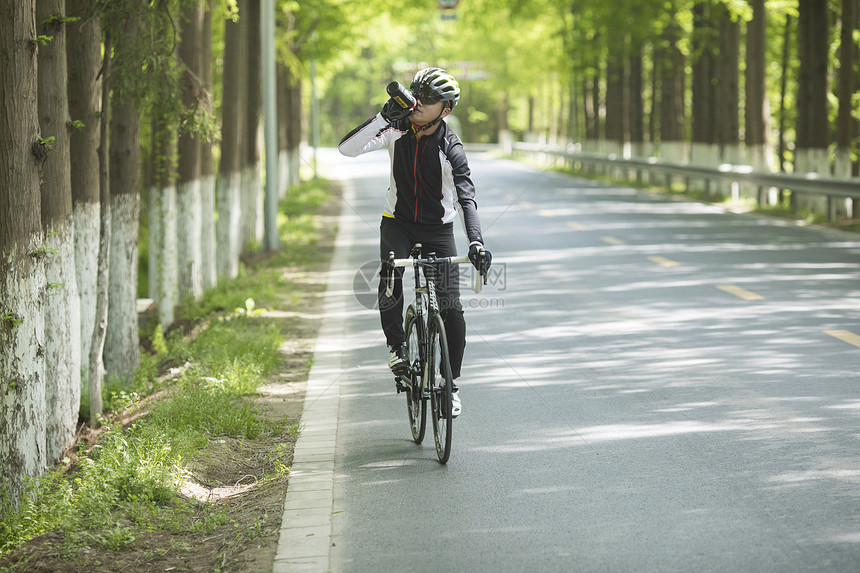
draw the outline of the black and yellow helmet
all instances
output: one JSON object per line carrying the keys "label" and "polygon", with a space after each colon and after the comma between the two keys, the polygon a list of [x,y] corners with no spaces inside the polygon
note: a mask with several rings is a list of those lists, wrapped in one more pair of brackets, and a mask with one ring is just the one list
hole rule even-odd
{"label": "black and yellow helmet", "polygon": [[417,72],[410,86],[410,91],[424,103],[435,103],[439,101],[443,101],[450,102],[450,106],[453,110],[459,100],[460,92],[459,84],[451,74],[439,68],[432,67],[423,69]]}

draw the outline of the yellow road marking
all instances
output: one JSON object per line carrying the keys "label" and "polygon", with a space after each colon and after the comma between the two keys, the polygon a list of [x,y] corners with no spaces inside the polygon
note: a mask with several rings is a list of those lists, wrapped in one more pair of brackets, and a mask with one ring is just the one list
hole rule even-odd
{"label": "yellow road marking", "polygon": [[605,236],[600,239],[607,243],[613,245],[624,245],[625,243],[624,241],[611,236]]}
{"label": "yellow road marking", "polygon": [[716,285],[718,289],[730,294],[734,295],[744,300],[750,301],[757,300],[763,300],[764,297],[734,285]]}
{"label": "yellow road marking", "polygon": [[523,207],[526,208],[530,208],[534,205],[531,202],[527,201],[523,201],[519,204]]}
{"label": "yellow road marking", "polygon": [[567,221],[566,224],[573,229],[578,230],[586,230],[589,228],[588,227],[580,223],[572,221]]}
{"label": "yellow road marking", "polygon": [[555,212],[554,212],[550,210],[541,210],[540,212],[539,210],[539,215],[550,218],[555,217]]}
{"label": "yellow road marking", "polygon": [[680,263],[670,260],[660,256],[651,256],[647,259],[658,264],[665,267],[670,268],[674,267],[679,266]]}
{"label": "yellow road marking", "polygon": [[860,336],[849,331],[845,330],[825,330],[824,333],[839,339],[847,343],[851,344],[855,346],[860,347]]}

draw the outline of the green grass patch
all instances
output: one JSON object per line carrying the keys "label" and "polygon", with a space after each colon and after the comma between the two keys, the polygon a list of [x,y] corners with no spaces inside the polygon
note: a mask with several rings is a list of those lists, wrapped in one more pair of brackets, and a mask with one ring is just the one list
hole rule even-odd
{"label": "green grass patch", "polygon": [[[187,475],[187,463],[215,439],[254,440],[266,435],[277,441],[300,430],[296,421],[272,419],[252,398],[284,360],[278,350],[286,338],[272,320],[258,316],[259,303],[274,299],[279,290],[290,283],[280,266],[293,266],[312,261],[322,223],[314,214],[330,195],[329,184],[319,179],[292,190],[281,206],[279,221],[283,250],[206,293],[199,302],[182,307],[181,320],[201,324],[193,340],[184,336],[181,328],[168,334],[159,326],[149,335],[151,352],[142,353],[141,365],[133,380],[107,380],[104,405],[115,412],[127,407],[142,407],[141,397],[159,390],[164,394],[148,407],[148,414],[127,427],[110,426],[90,452],[80,452],[77,462],[68,467],[52,469],[38,479],[28,481],[26,494],[16,503],[0,490],[0,557],[42,533],[56,531],[63,534],[62,554],[72,559],[84,546],[98,546],[115,552],[129,546],[145,531],[200,531],[223,526],[228,519],[225,510],[178,496],[179,485]],[[279,446],[271,455],[271,467],[261,481],[287,475],[286,454]],[[181,374],[168,382],[155,382],[170,367],[184,367]]]}

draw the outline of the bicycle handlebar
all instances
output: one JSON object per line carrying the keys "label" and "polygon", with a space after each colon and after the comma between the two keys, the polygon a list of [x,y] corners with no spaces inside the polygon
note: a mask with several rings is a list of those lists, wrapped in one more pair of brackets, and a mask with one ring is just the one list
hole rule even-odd
{"label": "bicycle handlebar", "polygon": [[[472,264],[468,256],[463,256],[435,258],[431,259],[424,258],[416,259],[412,258],[392,259],[388,261],[392,268],[413,266],[416,262],[419,264],[435,264],[439,263],[456,264]],[[480,293],[484,284],[482,272],[478,271],[475,277],[475,285],[473,289],[475,293]],[[386,296],[391,296],[393,292],[393,281],[389,279],[386,289]]]}

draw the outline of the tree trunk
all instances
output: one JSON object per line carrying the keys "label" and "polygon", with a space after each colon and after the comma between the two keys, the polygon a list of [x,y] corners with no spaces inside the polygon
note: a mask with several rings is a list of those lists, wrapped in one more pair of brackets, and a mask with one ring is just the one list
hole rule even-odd
{"label": "tree trunk", "polygon": [[281,62],[277,62],[277,96],[278,116],[279,162],[278,166],[279,172],[279,197],[282,198],[286,196],[290,185],[289,156],[287,146],[287,138],[290,120],[288,102],[288,70],[285,64]]}
{"label": "tree trunk", "polygon": [[745,87],[745,143],[751,163],[756,169],[767,170],[771,167],[768,159],[767,142],[767,105],[766,82],[767,14],[765,7],[765,0],[750,0],[753,10],[753,19],[747,23]]}
{"label": "tree trunk", "polygon": [[661,75],[660,124],[660,151],[661,157],[669,161],[681,162],[687,160],[685,148],[686,135],[685,88],[686,79],[684,71],[685,63],[683,54],[678,47],[680,39],[680,28],[676,22],[672,21],[663,31],[663,49],[666,56],[660,66]]}
{"label": "tree trunk", "polygon": [[778,132],[778,162],[780,171],[787,171],[785,134],[786,128],[786,116],[787,112],[786,99],[790,58],[792,17],[787,13],[785,21],[783,40],[783,46],[781,66],[780,85],[779,121]]}
{"label": "tree trunk", "polygon": [[40,135],[37,102],[37,55],[31,42],[36,35],[35,0],[18,0],[8,4],[0,21],[0,51],[3,61],[0,71],[0,130],[5,136],[0,143],[0,350],[0,460],[0,483],[5,486],[14,503],[20,499],[25,478],[41,475],[46,466],[45,340],[44,321],[45,257],[41,219],[40,170],[44,151],[39,142]]}
{"label": "tree trunk", "polygon": [[[217,281],[216,265],[215,214],[216,210],[215,199],[215,172],[211,141],[201,140],[200,175],[201,206],[202,210],[201,233],[202,255],[201,262],[202,286],[204,291],[214,287]],[[201,103],[208,116],[213,112],[212,99],[213,88],[212,83],[212,17],[213,5],[212,1],[208,0],[204,11],[201,41],[201,50],[200,73],[202,89],[202,99]]]}
{"label": "tree trunk", "polygon": [[733,21],[726,6],[721,4],[717,8],[716,19],[719,23],[719,37],[718,56],[716,70],[717,87],[714,100],[716,114],[714,123],[716,142],[722,147],[724,160],[729,159],[728,163],[734,163],[737,158],[735,153],[730,148],[736,149],[739,141],[739,43],[740,37],[738,21]]}
{"label": "tree trunk", "polygon": [[243,129],[242,208],[242,247],[243,251],[254,245],[258,245],[262,238],[263,228],[263,219],[262,215],[263,199],[261,176],[259,133],[261,110],[261,61],[260,36],[261,32],[260,11],[260,0],[249,0],[243,4],[245,11],[240,18],[240,25],[246,27],[245,80],[247,98],[244,106],[245,118]]}
{"label": "tree trunk", "polygon": [[39,122],[43,138],[53,138],[53,143],[42,170],[42,226],[45,232],[45,245],[52,253],[45,261],[45,277],[48,282],[48,296],[45,300],[45,400],[48,408],[46,453],[49,463],[58,460],[74,440],[81,400],[81,310],[75,273],[75,223],[72,214],[72,183],[69,165],[69,107],[68,103],[66,53],[65,2],[61,0],[36,0],[37,33],[54,38],[39,48]]}
{"label": "tree trunk", "polygon": [[89,424],[93,429],[98,426],[103,407],[102,390],[103,352],[107,328],[109,288],[111,228],[111,203],[109,171],[109,154],[110,94],[110,77],[112,44],[110,30],[104,32],[104,53],[102,69],[101,102],[101,115],[99,119],[99,190],[100,212],[100,233],[98,253],[98,275],[97,279],[95,321],[88,360],[89,379],[88,392],[90,405]]}
{"label": "tree trunk", "polygon": [[[195,301],[202,293],[202,208],[200,188],[200,146],[197,134],[185,129],[180,134],[178,148],[177,217],[183,223],[177,226],[177,238],[180,299],[189,298]],[[182,96],[186,113],[192,113],[197,109],[200,89],[200,42],[203,12],[202,5],[190,2],[180,16],[181,38],[178,48],[178,56],[183,69]]]}
{"label": "tree trunk", "polygon": [[221,153],[217,187],[217,209],[219,214],[216,229],[217,242],[216,263],[218,277],[233,278],[238,276],[241,241],[240,225],[241,219],[241,177],[242,167],[241,144],[244,102],[244,82],[242,78],[243,73],[245,44],[244,37],[244,27],[231,20],[226,20],[224,34],[225,39],[222,100]]}
{"label": "tree trunk", "polygon": [[[127,86],[113,85],[114,94],[110,127],[110,155],[111,227],[109,300],[108,321],[104,351],[104,362],[108,373],[127,380],[133,375],[139,363],[139,340],[136,302],[137,288],[140,151],[139,139],[140,123],[139,105],[133,98]],[[115,39],[114,57],[117,65],[128,66],[127,73],[140,73],[139,58],[132,53],[142,22],[142,15],[130,14],[122,23],[121,37]],[[129,3],[130,8],[142,9],[142,3]]]}
{"label": "tree trunk", "polygon": [[300,152],[302,137],[302,81],[300,75],[288,74],[287,101],[289,113],[289,122],[287,128],[287,140],[286,144],[289,166],[289,184],[292,186],[300,184],[300,169],[301,165]]}
{"label": "tree trunk", "polygon": [[152,135],[152,167],[149,209],[149,238],[150,242],[149,261],[150,296],[156,300],[160,324],[167,327],[174,321],[175,308],[179,301],[177,250],[177,218],[175,172],[176,138],[175,126],[168,124],[161,106],[155,105],[153,110]]}
{"label": "tree trunk", "polygon": [[[828,83],[828,42],[829,27],[828,22],[829,10],[827,0],[803,0],[799,3],[798,40],[800,60],[797,105],[798,116],[797,125],[797,152],[796,167],[798,172],[829,174],[829,128],[827,103]],[[827,208],[825,198],[808,195],[799,198],[798,206],[820,213],[826,212]]]}
{"label": "tree trunk", "polygon": [[[692,51],[694,55],[692,89],[692,126],[691,163],[712,168],[719,163],[719,152],[715,130],[715,115],[717,104],[715,84],[717,80],[715,53],[715,45],[718,39],[713,19],[715,7],[705,2],[696,2],[693,7],[693,30]],[[694,189],[707,191],[702,180],[695,180],[690,182]]]}
{"label": "tree trunk", "polygon": [[[716,88],[714,95],[715,115],[714,129],[716,142],[719,147],[719,162],[730,164],[738,164],[740,159],[739,138],[739,61],[740,28],[738,21],[733,21],[726,5],[720,4],[714,7],[714,18],[718,25],[719,36],[715,60]],[[730,196],[734,199],[739,198],[740,188],[728,182],[722,182],[718,184],[721,196]]]}
{"label": "tree trunk", "polygon": [[68,24],[67,46],[69,115],[73,123],[70,138],[70,168],[75,230],[75,254],[76,280],[80,305],[82,375],[85,381],[89,378],[88,360],[95,320],[100,218],[99,189],[99,160],[98,156],[99,132],[101,45],[101,25],[98,17],[87,13],[91,4],[85,0],[67,0],[67,14],[72,17],[82,17],[79,21]]}
{"label": "tree trunk", "polygon": [[839,177],[851,177],[852,173],[851,155],[852,151],[852,144],[856,120],[852,116],[852,99],[857,89],[857,76],[854,68],[856,45],[853,38],[854,32],[857,28],[858,18],[858,0],[842,0],[842,8],[839,55],[839,80],[837,96],[839,104],[836,131],[836,142],[837,146],[834,170],[834,174]]}
{"label": "tree trunk", "polygon": [[625,111],[623,42],[618,39],[618,44],[614,46],[610,38],[610,48],[607,63],[607,76],[605,98],[606,105],[605,136],[607,145],[606,152],[622,155],[626,136],[626,115]]}
{"label": "tree trunk", "polygon": [[644,143],[645,139],[644,122],[645,115],[643,93],[644,94],[642,60],[643,54],[641,45],[633,44],[633,51],[628,60],[629,67],[628,86],[629,100],[627,105],[629,138],[633,146],[633,155],[641,157],[644,153]]}

